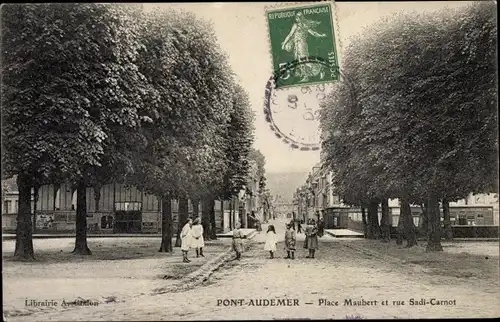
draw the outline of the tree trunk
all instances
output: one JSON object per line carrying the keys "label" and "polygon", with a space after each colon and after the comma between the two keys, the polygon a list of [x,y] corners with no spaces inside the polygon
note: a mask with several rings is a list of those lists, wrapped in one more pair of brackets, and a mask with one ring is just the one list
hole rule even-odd
{"label": "tree trunk", "polygon": [[77,192],[77,198],[76,221],[76,230],[75,247],[72,253],[82,255],[91,255],[91,252],[87,244],[87,219],[86,196],[86,188],[85,183],[83,178],[78,181]]}
{"label": "tree trunk", "polygon": [[440,215],[438,198],[433,194],[431,193],[428,198],[428,204],[427,211],[428,223],[427,244],[426,251],[430,252],[435,251],[442,251],[443,249],[441,243],[441,230]]}
{"label": "tree trunk", "polygon": [[362,222],[363,224],[364,238],[367,238],[368,236],[368,225],[366,215],[366,208],[362,207],[361,206]]}
{"label": "tree trunk", "polygon": [[419,235],[427,237],[428,227],[428,204],[427,199],[421,206],[422,213],[420,217],[419,224]]}
{"label": "tree trunk", "polygon": [[224,199],[221,199],[221,227],[221,228],[224,233],[224,219],[225,215],[224,206]]}
{"label": "tree trunk", "polygon": [[[34,201],[33,210],[33,228],[32,233],[35,234],[36,234],[37,230],[36,225],[36,217],[37,203],[39,199],[39,193],[40,185],[36,184],[35,184],[33,188],[33,197]],[[31,190],[30,192],[30,202],[29,200],[30,211],[31,213]]]}
{"label": "tree trunk", "polygon": [[380,235],[380,227],[378,217],[378,202],[373,200],[369,202],[368,213],[368,239],[379,239]]}
{"label": "tree trunk", "polygon": [[197,199],[191,201],[193,206],[193,218],[195,218],[199,216],[199,200]]}
{"label": "tree trunk", "polygon": [[211,226],[210,225],[210,200],[205,198],[203,199],[202,210],[202,223],[204,239],[206,240],[210,240],[211,233],[210,230]]}
{"label": "tree trunk", "polygon": [[389,211],[388,198],[383,198],[381,204],[382,212],[381,221],[381,225],[382,241],[385,242],[390,242],[390,228]]}
{"label": "tree trunk", "polygon": [[233,218],[234,202],[233,197],[232,195],[229,204],[230,209],[229,210],[229,229],[230,231],[233,230]]}
{"label": "tree trunk", "polygon": [[417,245],[417,238],[414,224],[410,206],[408,199],[402,197],[401,201],[400,218],[400,222],[402,222],[402,226],[404,238],[408,241],[405,247],[409,248],[413,246]]}
{"label": "tree trunk", "polygon": [[27,180],[26,176],[18,174],[17,181],[19,195],[19,199],[16,229],[16,240],[14,256],[15,260],[34,260],[34,252],[32,236],[31,207],[31,187]]}
{"label": "tree trunk", "polygon": [[446,240],[452,240],[453,238],[453,233],[451,225],[450,210],[449,206],[449,202],[446,198],[442,200],[444,227],[444,232]]}
{"label": "tree trunk", "polygon": [[401,202],[400,216],[399,214],[398,224],[396,229],[397,231],[397,235],[396,244],[398,245],[402,245],[403,243],[404,238],[404,234],[403,219],[404,221],[403,212],[403,205]]}
{"label": "tree trunk", "polygon": [[210,233],[210,237],[212,240],[216,240],[217,239],[216,230],[216,226],[215,207],[215,200],[211,199],[213,200],[210,200],[210,205],[209,209],[210,217],[210,227],[211,225]]}
{"label": "tree trunk", "polygon": [[171,199],[170,195],[162,196],[161,200],[162,204],[161,208],[162,212],[162,222],[161,226],[162,236],[161,244],[159,252],[166,252],[173,253],[172,236],[173,231],[172,208]]}
{"label": "tree trunk", "polygon": [[181,232],[188,219],[189,214],[188,213],[188,199],[186,198],[179,198],[178,209],[178,215],[177,234],[175,243],[175,247],[181,247]]}

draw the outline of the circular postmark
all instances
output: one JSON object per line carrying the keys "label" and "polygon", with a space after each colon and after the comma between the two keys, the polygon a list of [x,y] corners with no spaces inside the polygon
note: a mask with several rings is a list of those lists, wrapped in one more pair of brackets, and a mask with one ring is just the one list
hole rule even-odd
{"label": "circular postmark", "polygon": [[313,64],[317,67],[337,73],[339,72],[338,66],[333,66],[323,59],[318,57],[306,57],[301,59],[289,62],[283,66],[272,75],[268,81],[265,88],[264,111],[265,118],[277,138],[281,139],[284,143],[289,144],[292,149],[297,149],[303,151],[314,151],[319,150],[321,146],[320,129],[319,125],[320,119],[320,104],[328,95],[334,86],[332,82],[328,82],[313,84],[308,84],[304,86],[299,85],[292,87],[281,87],[282,81],[297,69],[307,67]]}

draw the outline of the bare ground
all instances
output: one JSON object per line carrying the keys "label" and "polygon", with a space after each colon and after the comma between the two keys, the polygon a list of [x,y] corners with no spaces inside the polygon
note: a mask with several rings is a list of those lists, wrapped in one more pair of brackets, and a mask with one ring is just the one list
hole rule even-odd
{"label": "bare ground", "polygon": [[[3,279],[4,316],[8,317],[29,315],[39,311],[57,311],[61,309],[26,306],[25,300],[33,299],[38,301],[49,300],[60,301],[90,300],[102,303],[112,303],[125,301],[137,295],[150,294],[153,289],[170,287],[180,279],[196,270],[210,259],[226,250],[230,241],[226,239],[206,242],[205,258],[191,258],[192,263],[183,263],[180,249],[174,247],[174,254],[159,253],[160,238],[133,238],[89,238],[88,244],[93,253],[91,256],[71,254],[75,240],[71,238],[55,239],[34,239],[35,253],[37,260],[33,262],[12,262],[15,240],[3,241]],[[190,258],[195,254],[191,250]]]}
{"label": "bare ground", "polygon": [[[321,239],[316,259],[305,259],[306,251],[302,247],[303,235],[299,235],[297,259],[293,260],[284,259],[283,244],[279,243],[277,258],[268,260],[269,255],[263,248],[264,232],[254,238],[255,242],[240,261],[229,262],[216,272],[204,286],[181,292],[151,295],[152,288],[171,281],[158,279],[159,275],[169,272],[175,275],[175,267],[189,270],[188,266],[180,266],[180,260],[171,262],[155,253],[156,247],[151,251],[151,255],[129,260],[128,266],[120,267],[121,259],[109,260],[100,264],[99,260],[83,260],[88,269],[82,270],[91,296],[107,296],[122,293],[123,302],[117,301],[101,304],[97,307],[78,307],[70,310],[38,312],[28,318],[18,315],[9,319],[13,321],[38,320],[50,321],[91,320],[200,320],[217,319],[232,320],[302,318],[314,319],[409,318],[498,317],[500,313],[499,306],[498,243],[484,242],[443,242],[444,252],[426,253],[423,244],[409,250],[396,245],[361,239],[337,239],[326,236]],[[11,272],[5,275],[4,289],[10,287],[12,293],[3,297],[16,307],[23,306],[18,302],[26,293],[21,287],[45,280],[44,287],[57,280],[54,275],[63,274],[68,282],[73,284],[71,275],[59,269],[39,268],[45,275],[44,279],[37,276],[37,270],[21,269],[29,281],[16,281],[13,272],[25,263],[8,263]],[[251,299],[270,299],[275,298],[299,299],[300,305],[295,307],[275,306],[263,307],[248,305]],[[57,298],[74,298],[80,291],[81,284],[65,287],[56,283]],[[428,301],[432,299],[455,301],[453,305],[409,305],[410,299]],[[102,287],[97,285],[107,280],[95,275],[108,274],[105,270],[121,272],[122,278]],[[344,300],[349,299],[378,301],[376,305],[362,306],[344,305]],[[217,299],[244,299],[243,306],[227,306],[217,305]],[[339,302],[339,306],[327,306],[318,304],[320,299]],[[67,263],[66,270],[76,270],[80,262]],[[277,223],[278,234],[282,238],[282,225]],[[41,298],[48,298],[45,292],[37,289]],[[96,250],[96,245],[91,243],[91,249]],[[135,279],[128,287],[122,286]],[[123,244],[124,250],[131,245]],[[386,300],[388,305],[381,304]]]}

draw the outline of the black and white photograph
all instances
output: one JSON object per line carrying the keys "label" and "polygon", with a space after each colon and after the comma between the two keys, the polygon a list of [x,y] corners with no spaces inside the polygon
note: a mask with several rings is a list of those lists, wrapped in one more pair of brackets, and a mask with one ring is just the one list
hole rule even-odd
{"label": "black and white photograph", "polygon": [[1,5],[1,38],[2,304],[4,321],[120,321],[313,320],[500,318],[500,290],[497,1],[338,1],[328,0],[295,2],[5,3]]}

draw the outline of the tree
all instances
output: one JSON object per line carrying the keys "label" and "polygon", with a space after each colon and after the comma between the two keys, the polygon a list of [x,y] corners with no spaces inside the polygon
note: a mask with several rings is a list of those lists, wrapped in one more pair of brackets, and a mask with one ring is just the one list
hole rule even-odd
{"label": "tree", "polygon": [[[364,195],[380,198],[396,197],[401,199],[401,212],[409,247],[416,242],[408,202],[426,203],[428,222],[428,251],[441,250],[439,200],[449,200],[461,198],[471,191],[494,190],[497,174],[491,165],[497,153],[496,129],[491,122],[496,116],[496,104],[494,63],[496,39],[495,17],[492,10],[492,4],[476,3],[465,9],[428,15],[402,15],[383,20],[371,28],[369,33],[348,48],[344,68],[353,85],[346,93],[345,81],[332,96],[322,115],[322,126],[327,135],[325,141],[330,166],[340,173],[338,184],[356,202]],[[342,180],[342,176],[362,182],[365,186],[361,192],[351,188],[356,185]],[[469,91],[463,91],[470,79],[477,79],[476,85]]]}
{"label": "tree", "polygon": [[[26,259],[34,257],[32,242],[30,204],[32,187],[66,180],[74,174],[81,175],[82,165],[99,166],[106,134],[100,123],[96,122],[95,114],[101,115],[94,98],[106,92],[109,88],[97,88],[93,85],[99,82],[108,74],[104,56],[109,54],[98,40],[105,39],[107,30],[103,26],[111,15],[119,9],[108,10],[108,6],[92,4],[33,4],[29,5],[9,5],[4,7],[2,13],[4,32],[2,39],[3,56],[2,103],[4,114],[2,161],[6,175],[17,175],[20,199],[17,226],[15,256]],[[77,23],[86,16],[85,24]]]}
{"label": "tree", "polygon": [[[121,5],[117,6],[105,5],[95,7],[91,6],[81,15],[89,15],[86,25],[77,25],[83,39],[85,34],[83,30],[88,29],[90,41],[96,45],[85,59],[79,60],[75,59],[71,60],[74,64],[74,73],[81,69],[87,70],[87,75],[93,79],[92,85],[78,89],[90,100],[92,108],[90,112],[91,118],[107,133],[102,143],[103,154],[98,165],[84,164],[80,173],[76,175],[77,197],[76,235],[74,254],[91,254],[86,242],[86,187],[94,187],[99,194],[99,187],[106,183],[126,181],[126,176],[134,172],[133,160],[135,154],[139,153],[145,139],[139,130],[142,122],[151,123],[155,110],[148,104],[156,99],[156,91],[148,84],[144,75],[139,72],[137,64],[139,52],[144,47],[140,41],[141,6]],[[105,31],[95,35],[93,29],[98,22]],[[105,45],[99,44],[103,41]]]}
{"label": "tree", "polygon": [[380,230],[378,218],[378,206],[381,193],[377,191],[378,187],[375,174],[382,169],[375,161],[376,156],[369,151],[374,151],[373,147],[367,147],[368,140],[365,138],[364,127],[360,94],[363,77],[360,66],[361,62],[353,55],[347,56],[344,63],[343,80],[336,85],[334,90],[327,99],[321,110],[321,125],[323,136],[323,149],[325,153],[324,165],[332,171],[332,185],[345,204],[368,208],[368,220],[367,239],[377,239],[380,234]]}
{"label": "tree", "polygon": [[[221,203],[221,209],[224,209],[224,200],[230,200],[240,192],[245,187],[249,173],[251,148],[254,140],[254,115],[251,109],[248,95],[240,84],[234,84],[233,105],[225,135],[225,149],[224,153],[225,167],[226,171],[221,175],[222,179],[222,184],[219,196]],[[211,211],[205,215],[211,222],[215,224],[215,212]],[[216,231],[211,227],[207,233],[210,237],[209,231]],[[231,203],[230,208],[234,207]]]}
{"label": "tree", "polygon": [[278,196],[273,197],[270,190],[267,188],[265,188],[261,195],[262,204],[264,212],[264,216],[263,220],[266,221],[270,218],[269,216],[275,213],[276,204],[278,197]]}
{"label": "tree", "polygon": [[[144,49],[142,53],[139,69],[158,92],[159,98],[156,104],[158,113],[153,124],[142,127],[148,142],[140,160],[139,171],[135,177],[134,182],[147,191],[156,195],[163,200],[162,204],[167,205],[166,198],[186,198],[220,180],[214,175],[223,171],[224,144],[223,137],[230,116],[233,90],[231,74],[225,57],[217,46],[212,27],[203,21],[197,19],[191,14],[183,12],[156,10],[149,15],[143,26]],[[163,222],[161,251],[172,251],[171,210],[162,208]],[[184,212],[178,222],[178,226],[182,225],[186,218]]]}
{"label": "tree", "polygon": [[225,140],[227,140],[225,154],[225,158],[227,161],[227,172],[225,173],[226,179],[224,190],[224,198],[228,198],[238,193],[247,184],[246,180],[248,176],[250,155],[254,138],[254,127],[253,123],[255,118],[250,106],[250,102],[247,94],[241,85],[236,84],[233,99],[233,109],[230,115],[229,124],[227,128]]}

